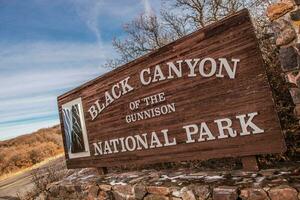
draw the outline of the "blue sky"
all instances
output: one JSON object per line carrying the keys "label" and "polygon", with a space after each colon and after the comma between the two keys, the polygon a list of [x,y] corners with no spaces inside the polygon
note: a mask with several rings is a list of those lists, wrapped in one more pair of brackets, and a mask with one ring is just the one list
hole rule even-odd
{"label": "blue sky", "polygon": [[59,123],[56,100],[57,96],[83,83],[108,71],[102,66],[106,59],[117,56],[110,43],[113,37],[122,37],[126,36],[122,29],[123,24],[155,7],[155,11],[159,10],[161,0],[61,0],[0,0],[0,107],[0,140],[8,139],[23,134],[29,133],[38,129],[51,126]]}

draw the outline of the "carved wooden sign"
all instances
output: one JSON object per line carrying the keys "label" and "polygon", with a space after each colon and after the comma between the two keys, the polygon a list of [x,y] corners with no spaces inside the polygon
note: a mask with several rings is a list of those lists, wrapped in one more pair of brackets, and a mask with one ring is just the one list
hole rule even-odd
{"label": "carved wooden sign", "polygon": [[246,156],[269,153],[279,153],[285,151],[285,144],[271,94],[256,36],[247,9],[184,37],[97,78],[85,84],[58,97],[59,110],[68,168],[87,167],[103,167],[136,164],[145,164],[162,162],[242,156]]}

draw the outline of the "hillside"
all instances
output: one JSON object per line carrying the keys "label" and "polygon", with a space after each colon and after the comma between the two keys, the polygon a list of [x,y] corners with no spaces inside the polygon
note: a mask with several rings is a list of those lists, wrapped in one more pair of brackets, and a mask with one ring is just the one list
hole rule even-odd
{"label": "hillside", "polygon": [[25,168],[30,167],[35,164],[40,162],[48,158],[56,155],[63,152],[62,143],[61,131],[59,126],[53,126],[55,127],[41,129],[33,133],[26,135],[21,136],[8,140],[0,142],[0,176],[5,174],[12,173]]}

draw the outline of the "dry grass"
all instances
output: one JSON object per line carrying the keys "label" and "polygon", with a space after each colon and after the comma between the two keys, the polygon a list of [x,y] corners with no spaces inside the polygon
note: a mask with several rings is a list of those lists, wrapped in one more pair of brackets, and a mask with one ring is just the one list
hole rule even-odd
{"label": "dry grass", "polygon": [[59,126],[55,126],[50,128],[41,129],[31,134],[25,135],[9,140],[0,142],[0,177],[9,174],[17,172],[24,169],[29,168],[45,160],[63,153],[63,149],[61,133]]}
{"label": "dry grass", "polygon": [[50,184],[63,179],[64,177],[68,176],[68,173],[72,172],[72,170],[68,170],[66,167],[63,156],[62,158],[57,159],[46,166],[37,168],[31,171],[32,179],[32,181],[34,185],[33,189],[23,194],[18,194],[18,199],[21,200],[29,200],[36,199],[40,194],[45,193],[46,193],[47,187]]}

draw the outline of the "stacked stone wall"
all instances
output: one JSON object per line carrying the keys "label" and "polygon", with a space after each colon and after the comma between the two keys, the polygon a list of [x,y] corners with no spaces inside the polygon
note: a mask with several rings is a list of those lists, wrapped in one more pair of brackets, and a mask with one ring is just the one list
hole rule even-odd
{"label": "stacked stone wall", "polygon": [[289,84],[289,91],[292,97],[295,107],[294,112],[297,118],[300,119],[300,0],[282,0],[270,5],[267,9],[267,15],[270,20],[272,24],[272,30],[274,31],[276,39],[276,44],[279,49],[279,57],[281,65],[282,70],[285,75],[286,79]]}
{"label": "stacked stone wall", "polygon": [[158,171],[154,170],[147,170],[118,173],[116,172],[101,176],[87,170],[83,170],[61,181],[48,185],[47,190],[40,194],[37,200],[71,200],[75,199],[92,200],[188,200],[299,200],[300,178],[300,167],[292,167],[290,168],[259,170],[259,172],[245,172],[240,170],[226,171],[199,171],[186,169],[172,170],[173,171],[162,170]]}

